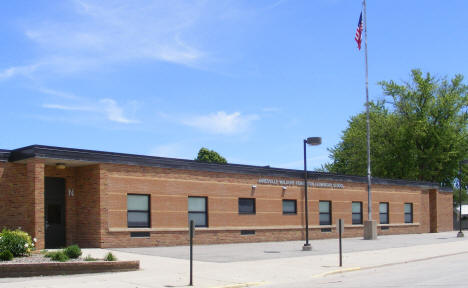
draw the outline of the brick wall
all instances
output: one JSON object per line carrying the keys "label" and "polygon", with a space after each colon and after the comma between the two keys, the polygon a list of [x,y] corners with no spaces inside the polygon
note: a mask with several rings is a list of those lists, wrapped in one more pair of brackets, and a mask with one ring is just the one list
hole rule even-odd
{"label": "brick wall", "polygon": [[20,227],[29,233],[33,233],[31,209],[32,205],[30,197],[28,197],[28,182],[26,165],[20,164],[0,162],[0,228],[4,228],[15,229]]}
{"label": "brick wall", "polygon": [[74,239],[76,243],[82,247],[100,247],[101,235],[101,213],[100,209],[101,205],[100,200],[100,172],[99,165],[93,165],[91,166],[79,167],[75,168],[75,195],[74,195],[76,206],[76,226],[73,239]]}
{"label": "brick wall", "polygon": [[[304,216],[303,187],[289,186],[284,192],[281,186],[256,184],[260,176],[191,171],[122,165],[102,164],[105,185],[103,188],[107,203],[108,225],[102,229],[102,247],[133,246],[178,245],[187,243],[187,196],[208,196],[208,217],[209,227],[197,229],[197,242],[202,243],[212,243],[295,240],[304,239]],[[390,211],[390,224],[387,231],[379,227],[379,234],[423,233],[429,231],[429,194],[420,188],[404,186],[373,185],[373,219],[379,219],[379,202],[388,202]],[[318,204],[320,200],[332,200],[332,223],[335,224],[341,217],[345,222],[346,227],[345,237],[352,237],[362,236],[362,225],[351,226],[351,206],[353,201],[363,201],[363,219],[367,219],[367,188],[365,184],[345,182],[344,189],[319,188],[311,187],[309,191],[309,212],[310,238],[315,239],[336,237],[336,230],[330,226],[319,226]],[[127,193],[146,194],[151,195],[151,229],[127,229],[127,216],[126,201]],[[240,198],[256,198],[256,215],[238,215],[238,199]],[[282,199],[297,199],[297,215],[282,215]],[[404,224],[404,203],[413,203],[413,224]],[[149,231],[151,236],[147,238],[130,238],[130,231]],[[240,235],[240,230],[256,230],[255,235]],[[444,193],[449,196],[440,201],[446,203],[450,202],[450,193]],[[332,232],[321,232],[321,228],[332,228]],[[443,224],[446,230],[452,228],[447,224]],[[445,205],[443,209],[448,209],[450,203]],[[252,191],[252,185],[257,185],[256,189]],[[451,219],[444,214],[438,216]],[[274,227],[285,227],[280,229]]]}
{"label": "brick wall", "polygon": [[[216,243],[293,240],[304,239],[304,198],[303,187],[289,185],[285,191],[279,186],[258,184],[258,179],[262,176],[181,170],[127,165],[100,164],[62,169],[56,169],[54,165],[46,165],[39,159],[29,159],[26,164],[0,163],[0,227],[16,228],[20,226],[43,243],[44,213],[44,177],[58,177],[66,179],[66,245],[76,243],[83,247],[121,247],[187,244],[188,196],[208,196],[208,228],[197,229],[196,241],[201,244]],[[438,232],[452,230],[452,193],[445,193],[434,190],[425,190],[417,187],[390,185],[373,185],[373,219],[379,219],[379,202],[389,202],[390,224],[379,226],[379,235],[430,232],[433,225]],[[334,226],[340,217],[345,220],[345,237],[362,237],[362,225],[351,225],[351,207],[353,200],[362,202],[363,220],[367,219],[367,188],[365,183],[342,182],[344,189],[309,187],[309,213],[310,239],[337,238]],[[127,229],[127,193],[151,194],[151,229]],[[320,226],[318,208],[320,200],[332,200],[332,226]],[[239,197],[256,198],[256,215],[238,215],[238,201]],[[297,214],[285,216],[282,212],[282,199],[297,199]],[[413,203],[413,224],[404,224],[404,203]],[[149,238],[130,238],[130,231],[146,231],[151,233]],[[241,235],[240,230],[255,230],[255,235]],[[267,177],[289,180],[302,180],[277,177]],[[329,228],[332,232],[324,232],[321,228]],[[328,180],[316,180],[320,182],[333,182]],[[69,195],[70,188],[75,195]]]}

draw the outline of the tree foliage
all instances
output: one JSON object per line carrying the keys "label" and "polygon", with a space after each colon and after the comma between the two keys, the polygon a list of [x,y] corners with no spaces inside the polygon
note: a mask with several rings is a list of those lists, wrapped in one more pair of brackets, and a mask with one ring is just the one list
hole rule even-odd
{"label": "tree foliage", "polygon": [[[385,100],[370,104],[371,147],[371,161],[372,175],[378,177],[437,182],[447,186],[451,186],[458,181],[457,175],[459,161],[468,158],[468,135],[467,131],[468,123],[467,111],[468,103],[468,86],[464,84],[462,75],[457,75],[452,79],[432,77],[429,73],[424,75],[420,70],[412,70],[410,81],[399,84],[393,81],[383,81],[379,83],[385,96]],[[366,113],[361,113],[348,120],[349,125],[343,133],[341,140],[335,147],[329,149],[332,162],[325,165],[326,169],[331,172],[343,174],[366,175],[367,168],[366,139]],[[465,166],[463,176],[468,171]],[[467,176],[462,183],[467,183]]]}
{"label": "tree foliage", "polygon": [[216,152],[217,151],[207,149],[203,147],[199,150],[197,158],[194,160],[201,162],[211,163],[215,163],[226,164],[227,163],[226,159]]}

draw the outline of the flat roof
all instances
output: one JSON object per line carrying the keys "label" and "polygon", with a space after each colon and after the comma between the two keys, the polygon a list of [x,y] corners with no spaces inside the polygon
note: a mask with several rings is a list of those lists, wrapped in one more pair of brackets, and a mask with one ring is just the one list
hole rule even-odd
{"label": "flat roof", "polygon": [[[304,178],[304,170],[277,168],[266,166],[258,166],[238,164],[230,164],[206,163],[193,160],[152,156],[80,149],[39,145],[32,145],[12,150],[0,150],[0,160],[14,162],[36,157],[39,158],[86,162],[90,164],[99,163],[106,163],[145,166],[190,170],[255,175],[264,176],[281,177]],[[441,187],[436,183],[421,181],[416,181],[378,178],[372,177],[372,184],[392,185],[415,186],[425,188],[437,188],[444,192],[452,192],[452,187]],[[344,175],[322,172],[308,171],[308,178],[314,180],[324,180],[363,183],[367,183],[367,177],[360,176]]]}
{"label": "flat roof", "polygon": [[10,150],[8,150],[0,149],[0,162],[4,162],[9,160],[8,159],[10,155]]}

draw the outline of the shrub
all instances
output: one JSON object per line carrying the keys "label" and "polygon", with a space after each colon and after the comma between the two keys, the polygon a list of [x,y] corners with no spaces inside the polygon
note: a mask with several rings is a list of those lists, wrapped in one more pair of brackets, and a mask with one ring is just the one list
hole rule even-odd
{"label": "shrub", "polygon": [[84,261],[96,261],[99,259],[94,258],[90,255],[88,254],[84,259]]}
{"label": "shrub", "polygon": [[82,252],[78,245],[71,245],[64,249],[63,251],[69,258],[74,259],[75,259],[82,255]]}
{"label": "shrub", "polygon": [[104,261],[115,261],[118,259],[110,252],[109,253],[108,252],[104,258]]}
{"label": "shrub", "polygon": [[9,250],[5,250],[0,252],[0,261],[9,261],[13,259],[13,255]]}
{"label": "shrub", "polygon": [[50,252],[46,251],[42,254],[44,254],[44,257],[49,258],[50,258],[57,252]]}
{"label": "shrub", "polygon": [[34,250],[34,244],[30,236],[25,232],[21,230],[13,230],[3,229],[0,235],[0,252],[8,250],[12,253],[14,257],[30,255],[31,251]]}
{"label": "shrub", "polygon": [[58,251],[54,252],[49,252],[45,254],[45,257],[51,258],[51,260],[55,261],[64,262],[65,262],[70,259],[69,258],[63,251]]}

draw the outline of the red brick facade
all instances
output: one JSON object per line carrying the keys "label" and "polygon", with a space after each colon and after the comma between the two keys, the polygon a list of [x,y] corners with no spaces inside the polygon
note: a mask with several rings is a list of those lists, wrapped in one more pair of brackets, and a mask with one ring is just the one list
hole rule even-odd
{"label": "red brick facade", "polygon": [[[65,218],[66,244],[76,243],[83,247],[116,247],[178,245],[187,244],[188,196],[207,196],[208,228],[197,228],[196,237],[198,243],[216,243],[297,240],[304,238],[304,199],[303,187],[292,185],[283,189],[281,185],[258,184],[259,178],[274,178],[297,181],[302,179],[283,177],[264,177],[253,174],[214,172],[118,164],[99,164],[73,163],[65,169],[59,169],[43,159],[31,158],[20,162],[0,162],[0,227],[20,227],[38,239],[38,248],[44,247],[44,177],[57,177],[65,179]],[[406,185],[391,185],[377,184],[372,186],[373,198],[373,219],[379,219],[379,202],[389,202],[389,224],[379,225],[379,235],[392,234],[448,231],[453,229],[452,218],[453,197],[451,192],[443,192],[436,188]],[[340,217],[345,220],[345,237],[363,236],[363,225],[351,225],[351,207],[353,200],[362,202],[363,219],[367,218],[367,187],[365,183],[354,181],[319,180],[318,182],[344,184],[341,189],[331,187],[325,188],[309,187],[309,226],[311,239],[337,237],[334,225]],[[150,195],[151,228],[127,228],[127,197],[129,193]],[[319,225],[319,200],[332,201],[332,225]],[[238,198],[255,198],[256,214],[243,215],[238,213]],[[281,202],[285,199],[297,200],[297,214],[283,214]],[[404,203],[413,203],[413,223],[404,223]],[[129,236],[131,231],[150,232],[150,237],[137,238]],[[255,235],[241,235],[240,230],[255,230]],[[325,228],[329,228],[332,232],[321,232]]]}

